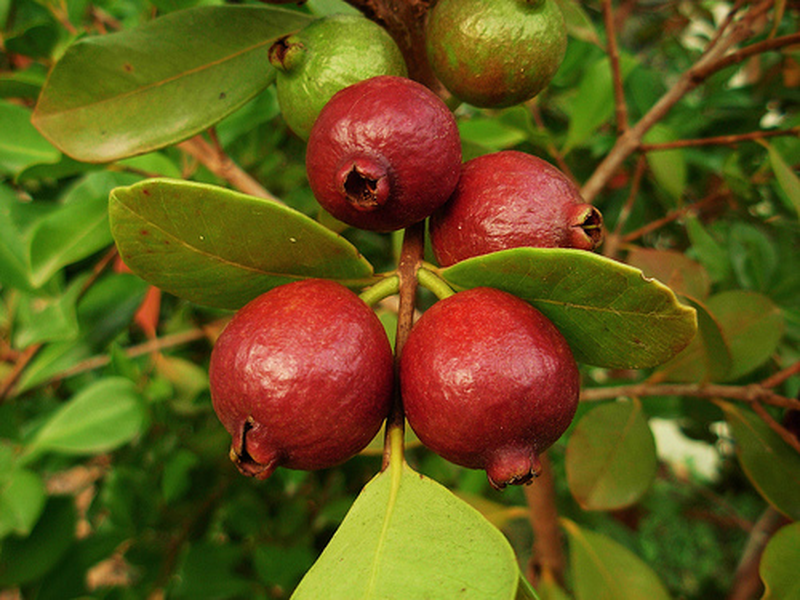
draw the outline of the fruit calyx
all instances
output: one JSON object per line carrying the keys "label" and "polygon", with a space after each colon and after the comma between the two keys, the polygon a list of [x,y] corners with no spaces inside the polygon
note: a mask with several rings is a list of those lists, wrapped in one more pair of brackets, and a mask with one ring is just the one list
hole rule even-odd
{"label": "fruit calyx", "polygon": [[229,455],[231,460],[242,474],[248,476],[263,480],[268,478],[275,470],[279,463],[279,458],[278,453],[274,451],[270,452],[263,456],[259,456],[258,460],[251,455],[248,437],[248,433],[256,427],[255,421],[251,415],[243,423],[240,435],[236,436],[232,443]]}
{"label": "fruit calyx", "polygon": [[305,53],[305,45],[293,35],[287,35],[275,41],[268,51],[268,59],[271,65],[284,72],[288,72],[299,65]]}
{"label": "fruit calyx", "polygon": [[489,482],[494,489],[501,490],[508,485],[526,485],[532,482],[539,474],[541,470],[541,462],[537,454],[528,447],[506,447],[498,450],[493,454],[486,466],[486,471]]}
{"label": "fruit calyx", "polygon": [[570,247],[586,250],[595,250],[602,242],[604,237],[603,224],[603,217],[599,210],[593,206],[588,204],[579,204],[575,206],[575,213],[574,222],[570,230]]}
{"label": "fruit calyx", "polygon": [[358,157],[346,162],[337,174],[338,187],[352,207],[360,211],[372,211],[384,205],[390,196],[391,188],[386,168],[379,162],[366,157]]}

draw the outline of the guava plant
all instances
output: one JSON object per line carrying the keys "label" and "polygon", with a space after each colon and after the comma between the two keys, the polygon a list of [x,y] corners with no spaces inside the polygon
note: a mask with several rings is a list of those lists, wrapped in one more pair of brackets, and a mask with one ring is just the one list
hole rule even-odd
{"label": "guava plant", "polygon": [[[118,7],[23,2],[6,12],[0,167],[0,282],[3,291],[0,460],[0,584],[12,597],[341,598],[712,598],[677,574],[692,570],[652,550],[686,532],[684,513],[666,514],[662,500],[697,484],[655,445],[651,424],[667,420],[719,446],[749,505],[723,508],[731,521],[744,521],[740,558],[719,586],[737,597],[791,598],[800,550],[800,426],[796,244],[800,183],[792,167],[800,153],[792,94],[798,83],[797,7],[770,0],[673,6],[665,23],[642,7],[557,0],[399,0],[310,2],[296,6],[136,3],[130,13]],[[655,60],[634,50],[652,26],[662,34],[670,26],[683,37],[651,47]],[[730,77],[739,65],[754,97],[771,99],[767,114]],[[738,209],[736,222],[719,225],[719,212]],[[650,531],[644,512],[662,517]],[[675,75],[662,82],[659,60]]]}

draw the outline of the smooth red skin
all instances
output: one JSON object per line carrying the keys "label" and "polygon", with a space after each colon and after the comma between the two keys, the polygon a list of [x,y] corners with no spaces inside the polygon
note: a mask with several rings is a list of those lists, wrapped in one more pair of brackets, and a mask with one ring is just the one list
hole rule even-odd
{"label": "smooth red skin", "polygon": [[468,258],[515,247],[574,247],[589,250],[594,247],[581,230],[575,231],[572,226],[580,222],[582,211],[593,210],[583,200],[577,187],[558,169],[538,157],[517,151],[502,151],[475,158],[464,163],[458,185],[449,201],[431,217],[429,224],[432,248],[440,266],[448,266]]}
{"label": "smooth red skin", "polygon": [[[393,76],[380,76],[354,84],[336,93],[321,112],[311,131],[307,147],[306,164],[310,186],[319,203],[336,218],[354,227],[378,231],[392,231],[407,227],[426,218],[447,200],[455,188],[461,170],[461,143],[455,119],[443,101],[426,87],[409,79]],[[375,174],[382,173],[385,179],[387,197],[381,206],[372,210],[359,210],[349,202],[342,186],[342,177],[356,161],[369,165]]]}
{"label": "smooth red skin", "polygon": [[[266,479],[277,466],[308,470],[330,467],[343,462],[365,447],[377,433],[388,411],[393,383],[393,353],[383,326],[373,311],[350,290],[332,281],[310,279],[277,287],[250,302],[235,315],[218,339],[212,352],[209,371],[213,406],[220,420],[233,439],[232,458],[246,474]],[[246,453],[253,460],[241,466],[235,459]]]}
{"label": "smooth red skin", "polygon": [[400,382],[404,406],[409,424],[424,444],[442,457],[461,466],[486,470],[491,483],[499,489],[508,484],[528,482],[540,469],[538,456],[562,435],[573,419],[579,396],[579,372],[568,344],[553,324],[536,309],[513,295],[491,288],[475,288],[454,295],[435,304],[423,314],[410,333],[400,359]]}

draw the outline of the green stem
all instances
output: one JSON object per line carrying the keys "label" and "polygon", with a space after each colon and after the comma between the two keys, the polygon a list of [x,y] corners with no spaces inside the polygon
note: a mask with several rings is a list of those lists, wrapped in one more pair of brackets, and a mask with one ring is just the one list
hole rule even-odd
{"label": "green stem", "polygon": [[433,271],[422,266],[417,272],[417,277],[420,285],[429,290],[440,300],[442,300],[456,293],[449,285],[448,283]]}
{"label": "green stem", "polygon": [[384,279],[363,291],[359,296],[368,306],[373,306],[382,300],[399,292],[399,277],[395,274]]}

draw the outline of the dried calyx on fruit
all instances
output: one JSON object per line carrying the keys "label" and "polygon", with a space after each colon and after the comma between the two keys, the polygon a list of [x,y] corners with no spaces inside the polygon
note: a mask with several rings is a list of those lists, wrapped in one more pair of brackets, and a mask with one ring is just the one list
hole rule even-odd
{"label": "dried calyx on fruit", "polygon": [[550,83],[564,58],[567,42],[566,26],[556,0],[439,0],[429,12],[426,30],[426,49],[432,68],[445,87],[458,99],[478,107],[503,107],[522,103],[534,97]]}
{"label": "dried calyx on fruit", "polygon": [[506,249],[521,247],[558,247],[594,250],[603,240],[603,219],[598,209],[584,202],[576,185],[558,169],[538,157],[517,151],[503,151],[474,158],[464,164],[457,188],[447,203],[432,216],[429,222],[432,248],[441,266],[448,266],[465,259]]}
{"label": "dried calyx on fruit", "polygon": [[531,482],[540,469],[539,455],[556,441],[570,425],[577,407],[579,392],[579,372],[569,346],[555,326],[535,308],[515,296],[493,288],[473,288],[439,301],[426,311],[412,328],[400,358],[400,385],[408,422],[423,444],[447,460],[467,468],[485,469],[490,483],[496,488]]}
{"label": "dried calyx on fruit", "polygon": [[309,279],[277,287],[253,300],[237,313],[219,337],[212,352],[209,371],[213,406],[220,420],[232,437],[231,458],[242,473],[262,479],[267,478],[278,466],[307,470],[331,467],[347,460],[366,446],[377,433],[388,411],[393,383],[393,353],[383,326],[373,311],[353,292],[333,281]]}
{"label": "dried calyx on fruit", "polygon": [[423,85],[402,77],[380,76],[352,85],[335,94],[321,112],[311,131],[306,154],[306,165],[310,186],[318,202],[336,218],[349,225],[363,229],[379,231],[395,231],[423,220],[446,201],[456,186],[461,169],[461,143],[455,119],[443,101]]}
{"label": "dried calyx on fruit", "polygon": [[277,68],[276,89],[281,111],[288,125],[299,137],[306,140],[319,113],[331,97],[338,91],[359,81],[381,75],[405,76],[407,72],[403,56],[398,46],[384,28],[362,16],[352,15],[333,15],[316,20],[298,32],[278,39],[269,50],[269,62]]}

